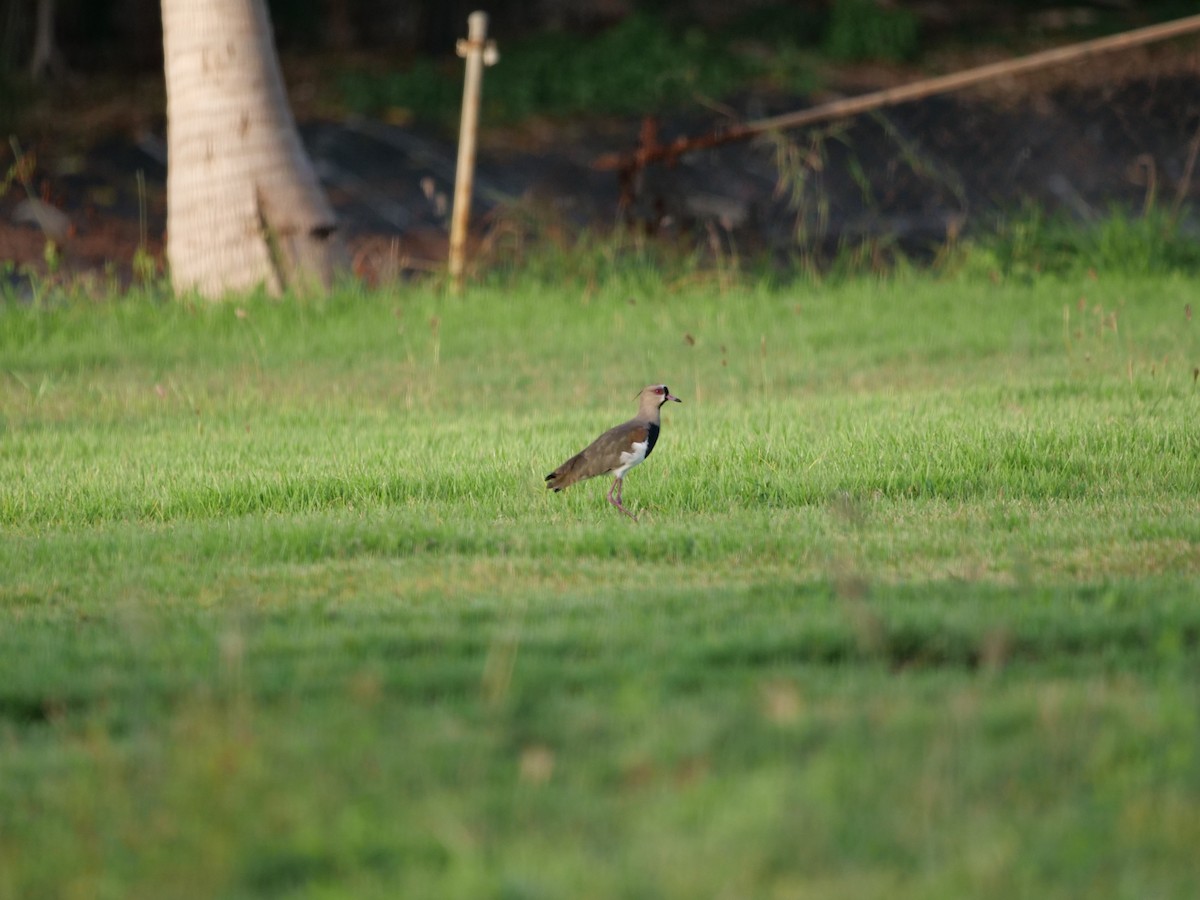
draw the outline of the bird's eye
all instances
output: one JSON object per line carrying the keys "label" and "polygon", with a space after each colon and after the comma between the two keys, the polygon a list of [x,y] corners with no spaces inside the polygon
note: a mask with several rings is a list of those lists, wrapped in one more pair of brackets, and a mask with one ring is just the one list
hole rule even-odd
{"label": "bird's eye", "polygon": [[663,392],[663,388],[659,387],[655,388],[654,393],[658,394],[662,394]]}

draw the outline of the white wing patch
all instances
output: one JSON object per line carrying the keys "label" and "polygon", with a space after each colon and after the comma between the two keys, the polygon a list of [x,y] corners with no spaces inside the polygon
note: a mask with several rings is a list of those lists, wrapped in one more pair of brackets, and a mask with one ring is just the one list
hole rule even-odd
{"label": "white wing patch", "polygon": [[630,451],[625,451],[620,454],[620,465],[612,470],[615,477],[621,478],[632,468],[643,461],[646,457],[648,441],[634,442],[631,446]]}

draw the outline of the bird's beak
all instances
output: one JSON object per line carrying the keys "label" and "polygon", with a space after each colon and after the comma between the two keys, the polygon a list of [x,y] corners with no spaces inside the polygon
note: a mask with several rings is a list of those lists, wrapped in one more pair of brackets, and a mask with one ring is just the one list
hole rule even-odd
{"label": "bird's beak", "polygon": [[681,399],[675,396],[668,393],[666,399],[674,402],[681,403]]}

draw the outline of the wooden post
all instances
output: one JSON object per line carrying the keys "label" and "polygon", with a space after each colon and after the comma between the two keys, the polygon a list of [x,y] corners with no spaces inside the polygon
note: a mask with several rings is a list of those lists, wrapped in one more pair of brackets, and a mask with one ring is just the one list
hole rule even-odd
{"label": "wooden post", "polygon": [[483,67],[495,64],[499,58],[495,43],[486,38],[488,15],[477,10],[468,17],[468,38],[457,42],[457,55],[466,59],[466,64],[454,198],[451,223],[449,251],[449,270],[454,291],[462,290],[467,233],[473,186],[480,91]]}

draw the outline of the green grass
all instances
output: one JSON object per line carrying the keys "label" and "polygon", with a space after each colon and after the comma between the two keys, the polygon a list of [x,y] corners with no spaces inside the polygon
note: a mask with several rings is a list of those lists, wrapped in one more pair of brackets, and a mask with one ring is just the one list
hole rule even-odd
{"label": "green grass", "polygon": [[[0,897],[1193,897],[1200,882],[1200,607],[1195,586],[1200,575],[1200,342],[1186,313],[1200,280],[1166,260],[1150,270],[995,274],[980,253],[955,273],[774,283],[664,276],[639,263],[559,262],[557,278],[510,274],[453,299],[421,284],[316,302],[247,300],[214,307],[136,298],[0,306]],[[552,496],[541,477],[601,429],[630,415],[636,390],[662,379],[686,402],[668,409],[656,454],[626,480],[638,525],[609,508],[599,479]]]}

